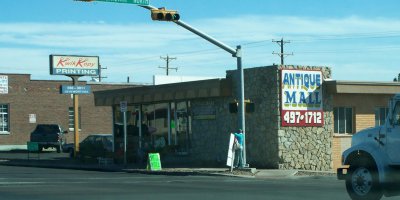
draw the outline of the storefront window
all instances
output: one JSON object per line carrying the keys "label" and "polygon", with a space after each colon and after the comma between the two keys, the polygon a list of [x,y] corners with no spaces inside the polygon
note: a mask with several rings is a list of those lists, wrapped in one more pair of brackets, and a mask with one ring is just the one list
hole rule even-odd
{"label": "storefront window", "polygon": [[169,108],[169,103],[164,103],[160,104],[143,105],[142,108],[143,116],[142,120],[148,133],[144,138],[144,142],[150,144],[157,151],[164,149],[169,143],[170,138],[169,135],[169,127],[168,122],[169,118],[168,114]]}
{"label": "storefront window", "polygon": [[[181,102],[164,103],[128,106],[127,117],[127,138],[128,142],[127,153],[131,155],[132,159],[140,159],[139,152],[150,151],[165,153],[187,154],[190,144],[191,133],[190,129],[191,123],[191,119],[188,113],[191,102],[183,101]],[[123,114],[117,105],[114,109],[114,133],[115,149],[116,155],[121,154],[123,157],[124,139],[124,131]]]}
{"label": "storefront window", "polygon": [[342,134],[347,133],[353,133],[353,109],[349,107],[335,107],[334,110],[334,133],[338,133]]}
{"label": "storefront window", "polygon": [[0,104],[0,133],[3,132],[9,132],[9,105],[7,104]]}

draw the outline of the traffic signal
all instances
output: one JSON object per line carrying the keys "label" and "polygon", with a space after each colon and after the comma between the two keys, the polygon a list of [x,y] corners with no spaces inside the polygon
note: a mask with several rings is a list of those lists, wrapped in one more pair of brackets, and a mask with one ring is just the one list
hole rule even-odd
{"label": "traffic signal", "polygon": [[153,9],[151,10],[151,14],[152,20],[165,21],[178,21],[180,18],[180,16],[177,11],[173,10],[167,10],[164,8],[160,8],[158,9]]}
{"label": "traffic signal", "polygon": [[238,111],[238,103],[236,102],[231,102],[233,103],[229,103],[229,112],[232,113],[237,113]]}
{"label": "traffic signal", "polygon": [[247,102],[249,103],[245,103],[245,109],[246,113],[251,113],[255,112],[255,104],[251,102]]}
{"label": "traffic signal", "polygon": [[[245,100],[245,113],[251,113],[255,112],[255,105],[254,103],[249,101],[250,100]],[[238,111],[238,102],[231,102],[233,103],[229,103],[229,112],[232,113],[237,113]]]}

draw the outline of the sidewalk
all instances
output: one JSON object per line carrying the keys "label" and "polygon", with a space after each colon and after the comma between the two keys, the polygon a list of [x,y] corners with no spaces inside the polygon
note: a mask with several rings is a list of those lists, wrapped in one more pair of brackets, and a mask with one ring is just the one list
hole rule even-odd
{"label": "sidewalk", "polygon": [[69,158],[29,158],[20,156],[15,158],[5,157],[0,155],[0,165],[11,166],[36,167],[45,168],[70,169],[94,171],[115,172],[137,173],[142,174],[164,175],[175,176],[187,176],[191,175],[214,176],[231,176],[247,178],[258,178],[260,179],[277,178],[316,177],[323,176],[330,177],[334,177],[337,175],[332,172],[322,172],[299,170],[289,170],[267,169],[257,169],[253,168],[241,169],[235,169],[231,172],[229,167],[223,168],[164,168],[160,171],[154,171],[146,170],[146,166],[131,164],[125,166],[123,165],[103,163],[104,164],[99,164],[96,162],[84,162]]}

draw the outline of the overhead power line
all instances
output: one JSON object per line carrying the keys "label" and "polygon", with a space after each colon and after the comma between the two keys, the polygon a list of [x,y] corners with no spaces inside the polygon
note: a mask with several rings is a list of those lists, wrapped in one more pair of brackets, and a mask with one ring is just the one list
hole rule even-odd
{"label": "overhead power line", "polygon": [[[320,41],[333,41],[340,40],[363,39],[375,39],[396,38],[400,38],[400,32],[376,32],[374,33],[363,33],[347,34],[325,35],[313,36],[296,39],[292,40],[288,42],[284,41],[288,43],[294,41],[297,43],[304,43]],[[143,58],[136,58],[128,59],[113,63],[110,64],[114,65],[133,64],[138,64],[151,62],[155,61],[155,57],[145,57]],[[221,49],[211,48],[209,49],[197,50],[193,51],[179,52],[174,52],[175,55],[203,55],[208,53],[217,52]],[[255,41],[241,44],[244,48],[250,49],[248,48],[254,48],[271,45],[267,43],[271,39],[267,39],[263,40]],[[368,51],[383,51],[384,49],[377,47],[373,47],[373,48],[347,49],[347,51],[364,51],[368,49]],[[296,53],[340,53],[340,52],[329,50],[325,51],[296,51]],[[279,53],[273,53],[281,57],[282,51]],[[273,40],[275,42],[279,44],[280,40],[277,41]],[[287,54],[286,56],[291,54]]]}
{"label": "overhead power line", "polygon": [[284,41],[283,38],[280,40],[273,40],[271,41],[277,43],[280,47],[281,50],[280,53],[276,53],[274,52],[271,54],[279,55],[281,59],[281,65],[284,65],[284,57],[289,55],[293,55],[293,53],[288,54],[284,53],[284,45],[288,43],[290,43],[290,41]]}
{"label": "overhead power line", "polygon": [[168,77],[169,73],[169,70],[174,69],[175,69],[177,72],[178,68],[171,68],[169,65],[169,64],[171,60],[175,60],[178,58],[174,57],[169,57],[168,55],[165,57],[161,57],[160,55],[160,59],[162,59],[166,61],[166,67],[158,67],[161,68],[166,69],[166,74]]}

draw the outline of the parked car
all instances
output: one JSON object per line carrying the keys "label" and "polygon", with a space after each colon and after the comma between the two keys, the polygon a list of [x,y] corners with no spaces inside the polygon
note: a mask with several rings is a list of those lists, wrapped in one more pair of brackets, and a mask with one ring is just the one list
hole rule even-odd
{"label": "parked car", "polygon": [[38,143],[39,151],[42,151],[44,147],[46,149],[51,147],[56,148],[56,149],[59,154],[62,150],[62,148],[66,141],[64,134],[68,133],[68,131],[64,131],[64,130],[60,125],[56,124],[38,124],[33,132],[31,133],[30,138],[30,142],[36,142]]}
{"label": "parked car", "polygon": [[[80,143],[79,152],[80,156],[95,157],[99,157],[104,156],[109,153],[113,152],[113,135],[111,134],[92,134],[87,137],[81,142]],[[74,152],[74,146],[73,142],[68,144],[63,145],[63,151],[68,153],[72,156]]]}

